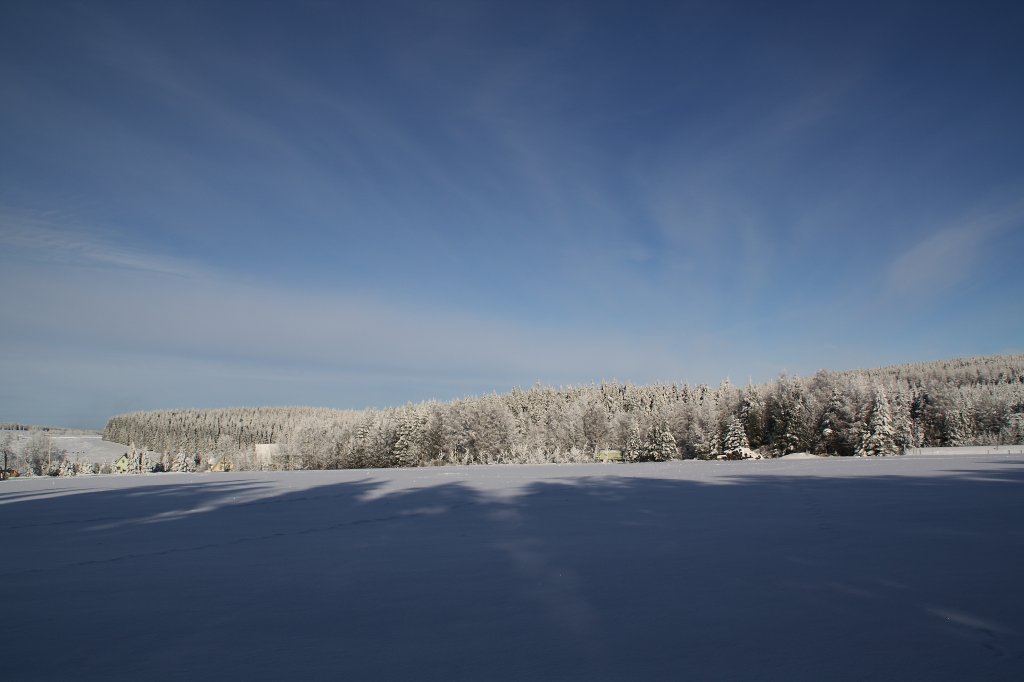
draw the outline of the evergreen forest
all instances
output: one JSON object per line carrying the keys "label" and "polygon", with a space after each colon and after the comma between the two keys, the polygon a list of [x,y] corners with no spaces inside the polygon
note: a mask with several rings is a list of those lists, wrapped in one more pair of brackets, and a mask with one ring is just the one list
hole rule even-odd
{"label": "evergreen forest", "polygon": [[[433,401],[385,409],[345,410],[300,407],[148,411],[112,416],[105,429],[105,439],[159,454],[168,462],[183,459],[201,466],[219,462],[226,468],[320,469],[468,464],[592,462],[612,450],[626,462],[661,461],[678,458],[733,459],[776,457],[798,452],[840,456],[887,456],[922,447],[1024,444],[1024,354],[956,359],[855,371],[819,372],[808,378],[782,376],[772,382],[738,387],[725,380],[719,386],[676,384],[637,385],[612,383],[557,388],[542,386],[445,402]],[[254,458],[256,444],[277,444],[270,462]]]}

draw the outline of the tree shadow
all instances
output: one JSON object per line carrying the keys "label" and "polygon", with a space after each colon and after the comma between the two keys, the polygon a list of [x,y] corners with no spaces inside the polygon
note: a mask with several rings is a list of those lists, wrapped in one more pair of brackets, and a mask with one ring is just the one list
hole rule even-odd
{"label": "tree shadow", "polygon": [[0,490],[5,530],[3,642],[9,679],[276,678],[611,679],[849,679],[911,677],[932,679],[1015,679],[1024,663],[1024,596],[1017,573],[1024,562],[1024,471],[998,463],[927,475],[806,475],[689,464],[612,467],[488,467],[118,479],[102,489],[76,489],[48,498],[17,497],[26,491]]}

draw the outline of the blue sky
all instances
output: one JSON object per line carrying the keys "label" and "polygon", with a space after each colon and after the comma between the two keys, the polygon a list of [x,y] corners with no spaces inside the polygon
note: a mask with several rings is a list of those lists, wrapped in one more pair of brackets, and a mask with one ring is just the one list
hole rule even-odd
{"label": "blue sky", "polygon": [[6,2],[0,16],[0,420],[99,427],[112,413],[149,408],[300,404],[358,408],[455,397],[542,383],[767,380],[777,375],[1024,350],[1024,46],[1024,16],[1014,3],[827,3],[175,2]]}

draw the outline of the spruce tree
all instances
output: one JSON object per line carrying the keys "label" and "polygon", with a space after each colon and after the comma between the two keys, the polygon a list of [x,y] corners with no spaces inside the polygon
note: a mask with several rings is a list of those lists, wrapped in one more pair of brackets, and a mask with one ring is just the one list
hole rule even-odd
{"label": "spruce tree", "polygon": [[943,446],[963,446],[972,444],[975,436],[975,412],[972,398],[960,392],[953,397],[952,404],[947,407],[943,428]]}
{"label": "spruce tree", "polygon": [[745,451],[749,449],[749,442],[742,422],[739,417],[735,416],[729,422],[723,441],[723,452],[728,459],[742,459]]}
{"label": "spruce tree", "polygon": [[739,417],[744,427],[750,448],[757,448],[765,443],[765,401],[760,388],[754,385],[750,385],[744,389],[739,408]]}
{"label": "spruce tree", "polygon": [[896,449],[901,454],[909,448],[917,447],[910,407],[910,401],[902,391],[898,391],[894,396],[891,403],[893,423],[893,435]]}
{"label": "spruce tree", "polygon": [[894,441],[891,410],[888,399],[884,392],[879,389],[875,394],[871,407],[871,412],[866,430],[858,453],[865,456],[880,456],[897,454],[897,449]]}
{"label": "spruce tree", "polygon": [[651,432],[647,449],[650,461],[668,461],[676,457],[677,453],[677,446],[673,435],[666,425],[656,425]]}
{"label": "spruce tree", "polygon": [[415,414],[407,410],[402,413],[396,431],[396,440],[392,449],[392,458],[394,466],[407,466],[413,463],[411,453],[415,436],[417,423]]}
{"label": "spruce tree", "polygon": [[820,451],[827,454],[844,455],[854,455],[854,450],[850,443],[850,430],[853,420],[852,414],[846,398],[838,390],[834,390],[831,395],[819,422],[818,433]]}
{"label": "spruce tree", "polygon": [[805,428],[808,412],[804,399],[804,386],[796,380],[781,377],[768,405],[769,423],[772,449],[780,456],[799,451],[806,446]]}
{"label": "spruce tree", "polygon": [[628,462],[635,462],[642,461],[643,457],[643,445],[641,440],[639,428],[636,422],[632,420],[623,453],[624,460]]}

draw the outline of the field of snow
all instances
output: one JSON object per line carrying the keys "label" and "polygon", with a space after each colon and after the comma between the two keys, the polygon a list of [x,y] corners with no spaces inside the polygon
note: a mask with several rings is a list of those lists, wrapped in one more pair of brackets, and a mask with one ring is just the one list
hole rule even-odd
{"label": "field of snow", "polygon": [[627,680],[736,679],[767,680],[1020,680],[1024,669],[1024,456],[690,462],[638,465],[524,466],[279,473],[189,474],[18,479],[0,483],[0,518],[3,522],[1,641],[4,679],[292,679]]}
{"label": "field of snow", "polygon": [[[59,430],[46,433],[52,437],[54,449],[65,450],[70,460],[92,463],[110,464],[124,453],[129,450],[128,446],[103,440],[101,434],[88,432],[75,432],[69,433]],[[15,450],[20,451],[37,431],[14,431],[0,430],[0,438],[5,434],[12,435],[12,444]]]}
{"label": "field of snow", "polygon": [[908,450],[905,454],[909,456],[948,456],[977,455],[1000,455],[1011,454],[1024,455],[1024,445],[1015,445],[962,446],[956,447],[938,447],[916,448]]}

